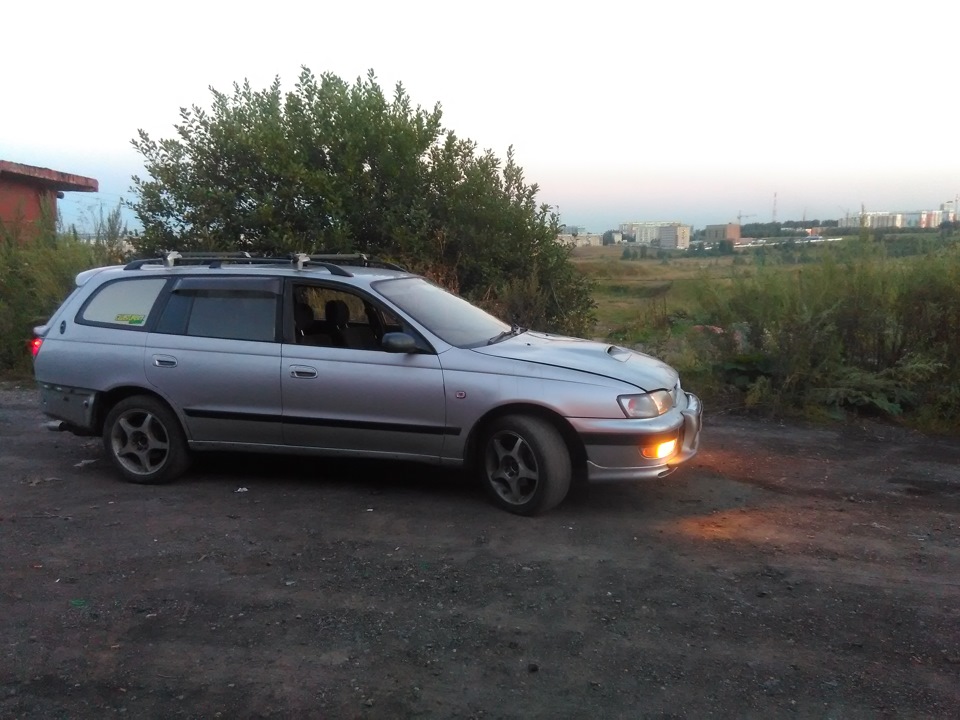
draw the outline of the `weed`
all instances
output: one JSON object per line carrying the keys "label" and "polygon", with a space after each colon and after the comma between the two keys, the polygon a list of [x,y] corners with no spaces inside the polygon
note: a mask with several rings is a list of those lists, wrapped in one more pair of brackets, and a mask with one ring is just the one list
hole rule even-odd
{"label": "weed", "polygon": [[0,371],[22,373],[29,369],[28,343],[32,335],[32,327],[43,323],[72,289],[75,276],[80,271],[105,263],[107,259],[104,247],[98,243],[88,244],[75,239],[68,235],[57,235],[50,224],[43,224],[26,239],[10,228],[0,230]]}
{"label": "weed", "polygon": [[[840,417],[849,412],[901,417],[921,427],[960,429],[960,331],[960,248],[950,240],[927,236],[919,240],[899,239],[895,245],[865,237],[815,249],[802,246],[760,249],[754,256],[738,255],[731,259],[675,258],[667,268],[646,262],[622,263],[615,280],[604,282],[601,263],[580,266],[598,281],[598,317],[607,318],[611,304],[616,304],[615,338],[626,344],[639,343],[679,369],[686,382],[709,399],[712,394],[729,401],[732,392],[739,395],[741,407],[776,414],[796,413]],[[670,287],[663,299],[668,323],[657,323],[644,309],[642,294],[631,289],[640,283]],[[644,276],[624,274],[623,266],[644,270]]]}

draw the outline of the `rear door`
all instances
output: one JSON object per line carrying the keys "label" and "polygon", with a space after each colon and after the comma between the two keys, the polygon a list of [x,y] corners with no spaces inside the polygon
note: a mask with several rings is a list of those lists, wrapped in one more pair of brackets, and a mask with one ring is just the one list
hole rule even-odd
{"label": "rear door", "polygon": [[150,383],[182,414],[191,439],[229,448],[233,444],[281,445],[282,441],[280,368],[281,350],[279,335],[282,281],[278,278],[198,275],[181,277],[175,281],[154,331],[148,335],[145,357],[145,372]]}

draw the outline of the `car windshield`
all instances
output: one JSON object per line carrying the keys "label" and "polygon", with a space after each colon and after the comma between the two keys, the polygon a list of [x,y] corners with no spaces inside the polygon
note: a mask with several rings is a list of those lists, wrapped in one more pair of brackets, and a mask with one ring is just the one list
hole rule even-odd
{"label": "car windshield", "polygon": [[421,278],[401,278],[381,281],[374,284],[376,290],[442,340],[454,346],[467,348],[484,345],[501,334],[510,331],[511,326],[464,300]]}

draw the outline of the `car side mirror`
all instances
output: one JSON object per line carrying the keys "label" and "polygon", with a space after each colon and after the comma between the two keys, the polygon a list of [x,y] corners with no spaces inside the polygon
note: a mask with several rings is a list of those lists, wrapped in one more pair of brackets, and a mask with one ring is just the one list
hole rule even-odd
{"label": "car side mirror", "polygon": [[390,332],[383,335],[381,343],[382,349],[388,352],[399,353],[413,353],[418,352],[416,341],[413,337],[405,333],[399,332]]}

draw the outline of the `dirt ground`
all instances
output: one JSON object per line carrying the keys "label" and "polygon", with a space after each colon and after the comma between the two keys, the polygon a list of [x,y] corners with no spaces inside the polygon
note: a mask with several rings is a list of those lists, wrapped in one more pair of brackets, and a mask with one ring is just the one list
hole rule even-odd
{"label": "dirt ground", "polygon": [[200,459],[191,473],[173,486],[143,487],[122,483],[111,471],[97,441],[44,431],[32,385],[0,386],[0,717],[5,718],[739,718],[960,718],[960,444],[877,424],[822,429],[707,415],[700,456],[677,474],[656,483],[578,487],[561,507],[539,518],[521,518],[496,510],[464,474],[406,465],[219,455]]}

